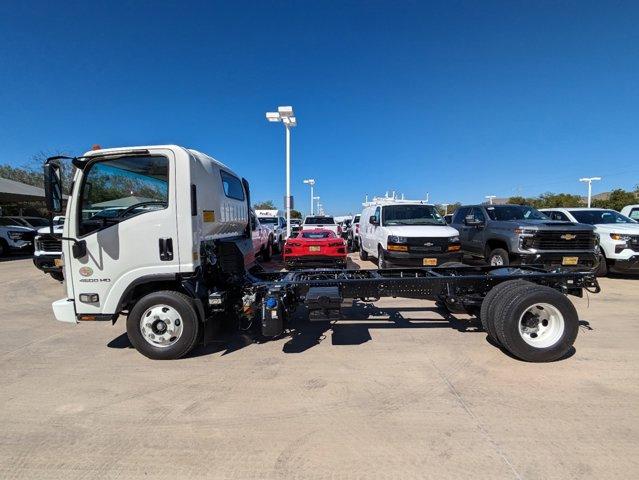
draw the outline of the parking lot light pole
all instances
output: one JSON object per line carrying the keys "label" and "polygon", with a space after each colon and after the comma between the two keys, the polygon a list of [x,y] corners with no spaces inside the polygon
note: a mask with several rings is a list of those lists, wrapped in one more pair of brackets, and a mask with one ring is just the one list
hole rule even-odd
{"label": "parking lot light pole", "polygon": [[489,200],[489,204],[492,205],[493,203],[493,199],[497,197],[494,195],[489,195],[484,197]]}
{"label": "parking lot light pole", "polygon": [[315,180],[313,179],[306,179],[302,181],[304,182],[302,183],[307,184],[310,186],[310,213],[311,217],[314,213],[314,210],[313,205],[315,197],[314,196],[314,190]]}
{"label": "parking lot light pole", "polygon": [[286,157],[286,199],[285,203],[286,217],[286,237],[289,238],[291,231],[291,200],[290,177],[290,129],[297,125],[292,106],[279,106],[277,112],[266,112],[266,119],[270,122],[280,122],[284,123],[285,127]]}
{"label": "parking lot light pole", "polygon": [[591,208],[592,186],[592,182],[595,181],[599,181],[603,178],[601,177],[591,177],[587,178],[580,178],[579,181],[581,182],[588,183],[588,189],[587,208]]}
{"label": "parking lot light pole", "polygon": [[443,203],[441,204],[445,209],[445,216],[447,213],[447,209],[449,205],[448,203]]}

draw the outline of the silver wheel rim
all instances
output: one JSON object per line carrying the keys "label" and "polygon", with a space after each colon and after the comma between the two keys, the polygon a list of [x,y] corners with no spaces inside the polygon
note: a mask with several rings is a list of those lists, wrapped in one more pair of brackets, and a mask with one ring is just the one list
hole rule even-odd
{"label": "silver wheel rim", "polygon": [[557,307],[546,303],[535,303],[526,309],[520,317],[518,325],[518,330],[521,337],[527,344],[537,348],[545,348],[553,346],[562,338],[565,328],[565,322],[562,314]]}
{"label": "silver wheel rim", "polygon": [[164,304],[159,304],[148,308],[143,314],[140,320],[140,330],[143,337],[148,343],[156,347],[165,348],[174,345],[181,337],[183,330],[183,322],[179,314],[174,308]]}
{"label": "silver wheel rim", "polygon": [[504,261],[502,257],[497,255],[490,258],[490,265],[493,266],[502,266],[504,265]]}

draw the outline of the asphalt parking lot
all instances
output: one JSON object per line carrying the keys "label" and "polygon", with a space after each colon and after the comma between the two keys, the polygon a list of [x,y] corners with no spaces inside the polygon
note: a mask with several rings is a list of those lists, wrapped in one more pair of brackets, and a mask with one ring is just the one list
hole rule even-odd
{"label": "asphalt parking lot", "polygon": [[317,479],[506,478],[540,479],[639,477],[639,374],[638,279],[603,278],[601,294],[574,300],[582,321],[573,356],[551,364],[530,364],[514,360],[488,342],[474,320],[462,315],[445,315],[431,302],[386,299],[371,305],[356,304],[345,309],[350,318],[329,327],[324,323],[310,325],[281,340],[258,344],[241,335],[227,335],[198,349],[191,357],[176,361],[151,361],[135,352],[126,339],[124,322],[69,325],[54,321],[49,303],[63,295],[62,286],[33,268],[29,258],[0,262],[2,327],[0,409],[0,479],[148,478]]}

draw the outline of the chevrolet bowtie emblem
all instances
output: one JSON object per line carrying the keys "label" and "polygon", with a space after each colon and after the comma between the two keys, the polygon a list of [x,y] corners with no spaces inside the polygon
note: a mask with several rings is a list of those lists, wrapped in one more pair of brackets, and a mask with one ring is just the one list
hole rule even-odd
{"label": "chevrolet bowtie emblem", "polygon": [[426,242],[424,245],[424,246],[429,247],[434,245],[434,244],[430,242]]}
{"label": "chevrolet bowtie emblem", "polygon": [[572,234],[564,234],[563,236],[562,234],[560,238],[564,240],[572,240],[576,238],[576,235]]}

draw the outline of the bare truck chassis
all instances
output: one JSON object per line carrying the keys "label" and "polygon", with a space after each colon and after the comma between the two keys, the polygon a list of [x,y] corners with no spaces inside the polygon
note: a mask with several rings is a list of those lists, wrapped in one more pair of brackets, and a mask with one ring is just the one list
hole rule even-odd
{"label": "bare truck chassis", "polygon": [[539,362],[556,360],[565,356],[572,347],[578,331],[578,315],[567,295],[583,296],[583,289],[598,294],[600,288],[594,275],[590,272],[560,271],[549,272],[535,267],[511,267],[445,266],[437,268],[420,268],[377,270],[309,270],[289,272],[253,272],[247,275],[245,306],[252,302],[260,308],[255,314],[260,318],[262,334],[267,337],[278,337],[288,327],[292,312],[300,305],[306,306],[312,319],[340,318],[340,306],[344,299],[359,299],[371,301],[384,297],[399,297],[432,300],[454,313],[467,313],[479,317],[488,335],[516,357],[523,360]]}

